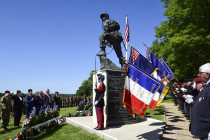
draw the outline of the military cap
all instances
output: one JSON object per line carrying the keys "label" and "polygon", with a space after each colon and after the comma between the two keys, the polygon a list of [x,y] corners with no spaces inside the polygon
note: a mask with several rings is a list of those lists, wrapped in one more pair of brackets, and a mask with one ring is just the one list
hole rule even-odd
{"label": "military cap", "polygon": [[195,84],[201,83],[200,77],[197,77],[193,80],[197,83]]}
{"label": "military cap", "polygon": [[99,74],[98,79],[100,79],[104,80],[105,79],[104,75],[100,75]]}

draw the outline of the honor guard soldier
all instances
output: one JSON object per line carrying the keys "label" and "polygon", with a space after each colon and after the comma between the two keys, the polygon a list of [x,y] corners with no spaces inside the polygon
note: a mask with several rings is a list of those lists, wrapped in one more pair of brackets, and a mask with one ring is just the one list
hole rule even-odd
{"label": "honor guard soldier", "polygon": [[96,96],[95,97],[95,105],[97,120],[97,124],[98,124],[96,128],[93,129],[99,130],[103,130],[104,128],[104,116],[103,112],[104,104],[104,99],[103,99],[105,91],[105,86],[103,82],[104,81],[104,77],[103,75],[99,75],[98,78],[98,82],[100,83],[97,89],[95,89]]}
{"label": "honor guard soldier", "polygon": [[5,95],[1,98],[2,112],[1,116],[2,120],[2,129],[3,131],[8,129],[7,128],[7,127],[9,123],[10,119],[10,114],[12,105],[11,104],[10,91],[6,90],[8,91],[5,91]]}

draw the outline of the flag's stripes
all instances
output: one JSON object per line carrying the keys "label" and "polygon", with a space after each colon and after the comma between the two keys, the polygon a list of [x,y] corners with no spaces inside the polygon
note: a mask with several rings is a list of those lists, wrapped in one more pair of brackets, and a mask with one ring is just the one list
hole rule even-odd
{"label": "flag's stripes", "polygon": [[[154,110],[156,106],[158,101],[163,89],[163,85],[160,85],[160,87],[156,93],[155,94],[151,102],[149,107],[153,110]],[[155,78],[159,80],[160,80],[162,79],[158,76],[157,69],[159,68],[156,68],[156,69],[151,75]]]}
{"label": "flag's stripes", "polygon": [[152,100],[149,106],[152,110],[154,110],[159,99],[160,95],[161,94],[157,91],[156,91]]}
{"label": "flag's stripes", "polygon": [[175,77],[174,73],[172,71],[168,65],[163,58],[164,57],[161,57],[161,61],[160,61],[163,66],[167,71],[168,72],[170,73],[172,77]]}
{"label": "flag's stripes", "polygon": [[146,59],[149,60],[150,60],[149,57],[149,50],[147,48],[146,53]]}
{"label": "flag's stripes", "polygon": [[151,63],[142,55],[137,51],[134,47],[130,46],[131,48],[129,62],[130,62],[136,66],[137,67],[145,71],[150,74],[154,72],[156,68],[154,67],[152,63]]}
{"label": "flag's stripes", "polygon": [[130,63],[128,63],[128,68],[125,82],[125,86],[123,96],[123,100],[124,108],[125,106],[134,117],[134,112],[143,117],[145,115],[146,111],[152,100],[154,95],[159,89],[161,83],[150,75],[142,70],[136,67]]}
{"label": "flag's stripes", "polygon": [[125,42],[129,42],[130,38],[129,27],[127,19],[127,16],[126,18],[126,22],[125,35]]}
{"label": "flag's stripes", "polygon": [[124,87],[132,93],[132,95],[133,95],[138,99],[144,102],[144,103],[149,105],[150,104],[150,100],[148,100],[148,98],[152,98],[155,91],[154,90],[151,92],[150,92],[152,85],[150,86],[150,90],[148,85],[147,89],[140,85],[141,84],[136,84],[139,82],[135,83],[137,82],[132,80],[134,79],[131,79],[131,78],[127,76],[126,79],[126,87]]}
{"label": "flag's stripes", "polygon": [[150,60],[154,66],[160,70],[161,72],[158,71],[158,75],[162,78],[161,79],[165,77],[166,75],[168,79],[171,80],[172,78],[170,75],[163,66],[160,62],[152,52],[150,52]]}
{"label": "flag's stripes", "polygon": [[160,104],[163,100],[169,89],[168,87],[164,86],[162,90],[161,94],[156,106],[160,106]]}
{"label": "flag's stripes", "polygon": [[[146,112],[147,107],[148,109],[148,104],[146,104],[134,96],[129,90],[125,89],[125,91],[124,91],[126,94],[124,98],[127,100],[124,100],[124,107],[126,104],[126,106],[129,111],[133,116],[134,118],[134,112],[139,115],[142,116],[144,116]],[[130,102],[128,103],[126,102],[129,98]]]}
{"label": "flag's stripes", "polygon": [[136,61],[140,55],[140,54],[137,50],[132,47],[131,48],[131,54],[130,52],[131,62],[133,64],[135,64]]}
{"label": "flag's stripes", "polygon": [[[130,63],[129,64],[129,69],[128,71],[129,75],[128,73],[129,78],[136,82],[141,86],[148,90],[150,90],[150,89],[153,84],[156,84],[156,86],[162,83],[157,79],[153,77],[149,74],[141,69],[136,67]],[[156,92],[153,89],[152,93]],[[142,79],[139,79],[140,78]]]}

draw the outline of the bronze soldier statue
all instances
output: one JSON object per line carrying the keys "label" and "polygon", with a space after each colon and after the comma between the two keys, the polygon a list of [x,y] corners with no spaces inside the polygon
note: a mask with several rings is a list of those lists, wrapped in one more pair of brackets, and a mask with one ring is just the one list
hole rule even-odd
{"label": "bronze soldier statue", "polygon": [[123,57],[121,47],[121,43],[123,40],[121,33],[119,32],[120,26],[116,21],[110,19],[108,13],[102,13],[100,16],[100,17],[102,20],[104,33],[99,36],[100,44],[101,51],[96,55],[99,56],[105,56],[106,58],[106,53],[105,49],[107,44],[109,47],[113,46],[114,51],[115,49],[116,54],[119,59],[119,63],[121,64],[121,67],[123,67],[124,62],[122,58]]}

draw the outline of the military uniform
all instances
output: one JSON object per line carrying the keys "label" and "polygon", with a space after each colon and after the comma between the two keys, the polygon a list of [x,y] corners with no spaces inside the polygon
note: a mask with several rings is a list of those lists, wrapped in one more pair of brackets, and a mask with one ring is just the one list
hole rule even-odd
{"label": "military uniform", "polygon": [[8,126],[10,118],[10,114],[12,105],[11,104],[11,100],[10,96],[6,96],[4,95],[1,99],[2,108],[2,112],[1,116],[2,120],[2,126],[5,130],[7,126]]}
{"label": "military uniform", "polygon": [[[96,111],[97,121],[98,124],[96,128],[95,129],[99,130],[103,130],[104,128],[104,116],[103,112],[104,104],[104,99],[103,99],[105,91],[105,86],[103,82],[101,82],[97,89],[95,89],[96,94],[95,98],[95,102],[98,101],[98,102],[95,106]],[[103,79],[105,78],[103,77],[102,77]],[[100,76],[99,77],[100,79]]]}

